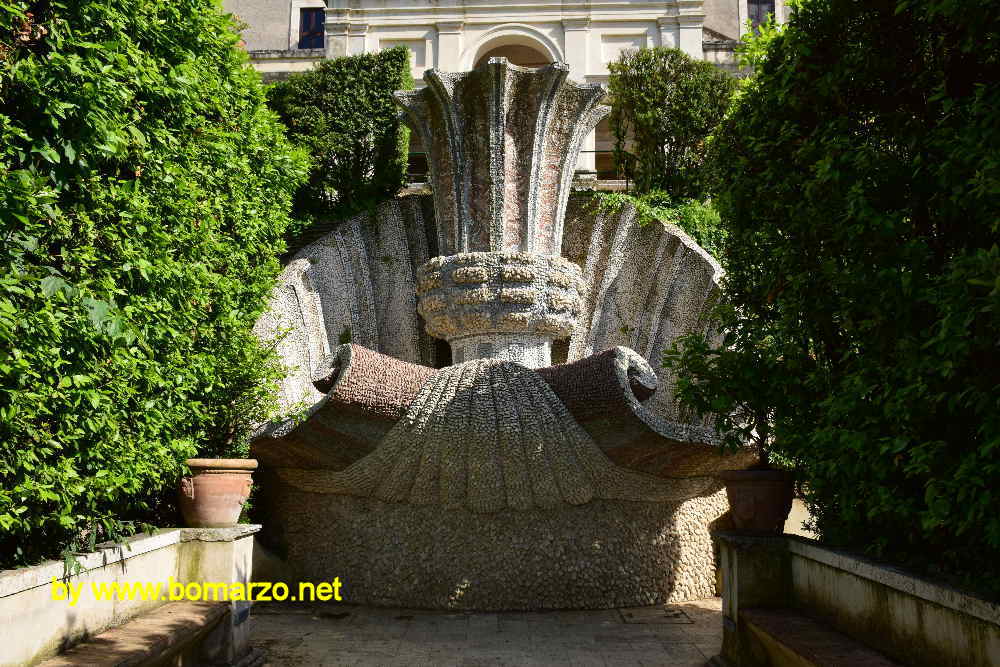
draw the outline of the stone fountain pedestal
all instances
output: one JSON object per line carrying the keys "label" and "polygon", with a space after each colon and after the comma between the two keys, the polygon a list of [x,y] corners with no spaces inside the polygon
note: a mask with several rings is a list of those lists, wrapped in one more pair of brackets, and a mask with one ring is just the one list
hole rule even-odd
{"label": "stone fountain pedestal", "polygon": [[706,598],[716,595],[715,563],[708,525],[729,509],[723,492],[678,503],[649,503],[603,500],[565,509],[499,513],[488,517],[463,509],[442,512],[438,507],[404,505],[376,500],[302,492],[276,476],[260,482],[271,490],[263,504],[270,522],[281,523],[285,555],[300,580],[318,582],[340,576],[345,600],[354,603],[415,608],[494,611],[517,610],[599,609],[633,607]]}

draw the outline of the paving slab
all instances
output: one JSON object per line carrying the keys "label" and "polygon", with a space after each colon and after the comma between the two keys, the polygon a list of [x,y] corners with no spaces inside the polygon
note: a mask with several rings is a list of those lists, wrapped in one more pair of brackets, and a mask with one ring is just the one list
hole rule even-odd
{"label": "paving slab", "polygon": [[457,613],[368,607],[329,603],[260,603],[253,608],[253,646],[264,651],[271,667],[334,667],[340,665],[371,667],[432,665],[436,667],[530,667],[536,665],[564,667],[701,667],[721,649],[722,633],[721,599],[717,598],[686,603],[629,609],[588,611]]}

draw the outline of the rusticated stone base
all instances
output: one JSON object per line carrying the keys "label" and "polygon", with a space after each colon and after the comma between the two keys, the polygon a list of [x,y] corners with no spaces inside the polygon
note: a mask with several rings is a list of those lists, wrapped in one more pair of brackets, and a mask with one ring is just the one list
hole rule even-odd
{"label": "rusticated stone base", "polygon": [[595,500],[584,505],[555,510],[506,511],[487,515],[470,512],[298,491],[273,479],[257,503],[277,532],[265,536],[265,542],[288,559],[288,564],[302,580],[318,582],[340,577],[345,602],[430,609],[495,610],[592,609],[638,606],[703,598],[715,594],[715,563],[708,525],[728,509],[724,492],[675,504]]}

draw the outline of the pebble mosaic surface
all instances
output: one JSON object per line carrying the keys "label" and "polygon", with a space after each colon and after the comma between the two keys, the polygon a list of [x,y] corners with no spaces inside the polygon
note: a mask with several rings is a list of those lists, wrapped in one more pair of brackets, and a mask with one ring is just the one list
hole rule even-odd
{"label": "pebble mosaic surface", "polygon": [[[555,339],[569,336],[573,330],[587,290],[578,266],[560,257],[520,253],[478,252],[433,258],[418,269],[417,278],[418,312],[424,317],[428,334],[452,342],[454,361],[468,361],[474,358],[503,357],[532,367],[548,365],[547,351],[529,355],[524,352],[545,346]],[[523,349],[519,359],[512,351],[519,342]],[[462,338],[476,337],[474,346]]]}
{"label": "pebble mosaic surface", "polygon": [[703,597],[714,593],[714,559],[708,525],[728,509],[725,497],[711,476],[666,480],[616,467],[603,453],[538,371],[500,360],[477,360],[444,368],[429,379],[407,411],[375,451],[342,471],[275,467],[259,504],[280,534],[270,536],[272,548],[284,553],[298,576],[307,579],[339,577],[350,582],[347,600],[360,603],[458,609],[552,609],[633,606]]}
{"label": "pebble mosaic surface", "polygon": [[[374,216],[366,213],[346,221],[327,236],[299,251],[281,275],[267,314],[257,324],[256,331],[265,341],[274,341],[289,372],[281,384],[280,401],[289,412],[304,403],[309,407],[324,397],[312,384],[312,371],[334,348],[346,332],[353,342],[404,361],[435,367],[441,364],[432,338],[424,331],[424,320],[417,312],[417,269],[427,261],[436,227],[427,196],[410,196],[381,204]],[[662,366],[663,353],[680,334],[704,329],[703,315],[716,297],[720,267],[680,229],[659,222],[640,226],[630,206],[615,214],[597,215],[585,193],[570,198],[563,242],[563,256],[580,267],[587,287],[573,333],[553,345],[569,351],[552,362],[577,361],[616,346],[629,347],[649,362],[660,379],[660,387],[647,406],[651,413],[675,423],[697,423],[675,403],[672,377]]]}
{"label": "pebble mosaic surface", "polygon": [[580,84],[567,80],[568,66],[560,62],[535,70],[512,65],[502,58],[493,58],[472,72],[453,73],[429,70],[424,75],[426,86],[419,90],[398,92],[395,96],[427,149],[435,202],[438,256],[475,252],[521,252],[559,256],[565,209],[582,140],[611,109],[600,104],[606,92],[601,86]]}
{"label": "pebble mosaic surface", "polygon": [[[573,363],[535,369],[500,358],[476,365],[467,362],[439,370],[404,362],[355,344],[344,344],[314,371],[314,385],[328,393],[304,417],[276,424],[254,443],[254,454],[266,465],[281,468],[323,468],[341,472],[328,479],[330,492],[371,495],[372,489],[360,490],[358,479],[383,476],[413,456],[410,450],[441,446],[410,443],[423,438],[448,437],[486,449],[482,456],[503,461],[509,448],[491,451],[513,437],[518,451],[530,447],[524,443],[540,437],[551,441],[539,445],[545,450],[556,447],[546,461],[565,456],[575,461],[576,441],[555,442],[555,437],[570,434],[601,451],[600,460],[661,478],[686,481],[670,490],[651,490],[636,500],[673,500],[695,496],[716,471],[742,463],[745,457],[720,455],[713,432],[697,425],[669,423],[645,407],[658,390],[659,382],[650,365],[635,352],[621,346]],[[379,448],[379,455],[359,461]]]}
{"label": "pebble mosaic surface", "polygon": [[724,491],[674,504],[602,500],[551,510],[506,511],[485,516],[463,508],[444,511],[439,506],[399,504],[347,496],[306,493],[288,485],[267,508],[269,517],[282,523],[286,554],[302,579],[318,581],[340,576],[347,602],[434,609],[515,610],[542,609],[596,609],[697,599],[715,595],[715,565],[708,525],[728,509]]}

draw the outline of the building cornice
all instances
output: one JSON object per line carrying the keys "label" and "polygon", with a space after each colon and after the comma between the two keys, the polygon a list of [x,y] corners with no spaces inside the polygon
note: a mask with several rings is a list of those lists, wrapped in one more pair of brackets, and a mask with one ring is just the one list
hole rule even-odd
{"label": "building cornice", "polygon": [[676,0],[665,2],[653,2],[633,0],[606,0],[595,2],[568,3],[555,1],[531,1],[519,3],[501,3],[494,0],[479,2],[472,0],[463,0],[456,2],[441,2],[433,6],[393,5],[388,2],[369,7],[360,6],[338,7],[335,1],[334,6],[327,8],[327,15],[347,19],[374,16],[386,17],[395,16],[433,16],[437,20],[466,21],[478,15],[484,16],[538,14],[553,16],[557,20],[586,16],[595,19],[613,18],[627,15],[634,18],[637,14],[643,14],[643,18],[649,18],[666,13],[685,13],[691,10],[700,11],[704,0]]}
{"label": "building cornice", "polygon": [[688,14],[686,15],[681,15],[676,18],[678,25],[682,27],[694,27],[703,25],[705,14]]}
{"label": "building cornice", "polygon": [[436,21],[435,26],[439,34],[459,34],[463,32],[465,23],[462,21]]}
{"label": "building cornice", "polygon": [[328,20],[325,23],[325,31],[328,36],[346,36],[349,32],[350,24],[346,22],[332,22]]}
{"label": "building cornice", "polygon": [[330,7],[328,6],[325,11],[325,16],[327,21],[340,22],[344,23],[349,22],[351,15],[351,8],[342,8]]}
{"label": "building cornice", "polygon": [[278,60],[313,60],[325,58],[325,48],[313,48],[311,49],[275,49],[253,50],[248,51],[249,57],[255,61]]}
{"label": "building cornice", "polygon": [[591,17],[574,17],[572,18],[563,18],[562,23],[564,30],[572,31],[573,30],[589,30],[591,26]]}
{"label": "building cornice", "polygon": [[677,19],[682,22],[689,17],[694,17],[699,20],[703,20],[705,16],[703,9],[703,4],[702,0],[677,0]]}

